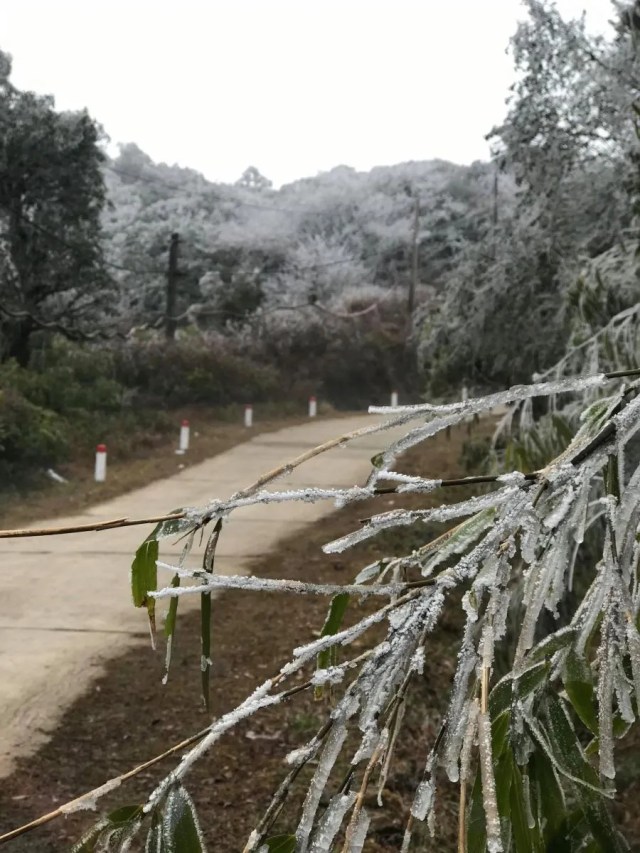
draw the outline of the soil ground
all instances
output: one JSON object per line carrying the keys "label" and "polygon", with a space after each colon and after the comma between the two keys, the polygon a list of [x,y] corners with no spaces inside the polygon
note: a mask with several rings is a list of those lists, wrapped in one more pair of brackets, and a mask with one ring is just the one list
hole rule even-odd
{"label": "soil ground", "polygon": [[[199,701],[200,675],[199,617],[194,612],[178,618],[178,632],[169,684],[162,686],[162,650],[155,654],[147,647],[137,647],[109,663],[105,674],[66,714],[55,736],[31,759],[20,761],[16,772],[5,781],[0,792],[0,831],[5,831],[46,812],[138,764],[206,725],[210,718]],[[307,690],[280,706],[235,727],[192,770],[186,783],[198,809],[209,851],[228,853],[241,851],[248,835],[270,801],[270,796],[286,773],[282,760],[287,752],[305,743],[320,725],[327,711],[327,702],[316,702]],[[234,707],[290,656],[290,650],[316,636],[326,614],[327,601],[309,597],[228,592],[213,603],[213,655],[212,712],[215,717]],[[427,752],[437,733],[454,670],[459,638],[459,618],[452,607],[429,644],[424,676],[415,685],[381,809],[369,802],[374,814],[374,831],[366,853],[399,850],[416,777],[422,772]],[[358,526],[360,518],[401,504],[396,496],[353,505],[326,518],[306,533],[284,541],[278,551],[252,565],[254,575],[319,581],[349,582],[363,565],[381,555],[384,544],[376,540],[338,557],[323,555],[320,545]],[[6,844],[7,853],[55,853],[67,850],[95,820],[95,815],[83,812],[56,820]],[[468,433],[463,427],[405,456],[403,468],[433,476],[453,477],[460,473],[459,456]],[[439,835],[436,843],[418,839],[415,850],[455,851],[457,820],[457,790],[443,785],[438,817]],[[171,759],[142,773],[101,801],[102,808],[144,801],[155,782],[173,767]],[[634,832],[638,773],[630,772],[616,814],[631,832],[632,850],[640,850],[640,835]],[[296,789],[275,830],[285,832],[294,829],[300,789]],[[426,505],[428,498],[404,498],[401,505]]]}

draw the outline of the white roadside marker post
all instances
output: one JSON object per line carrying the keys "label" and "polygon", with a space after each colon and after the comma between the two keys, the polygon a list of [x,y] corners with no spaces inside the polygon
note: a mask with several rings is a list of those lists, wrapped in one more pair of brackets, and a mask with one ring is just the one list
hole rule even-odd
{"label": "white roadside marker post", "polygon": [[107,454],[107,448],[105,444],[98,444],[96,448],[95,468],[95,472],[94,476],[95,482],[106,482],[106,476]]}
{"label": "white roadside marker post", "polygon": [[186,452],[189,448],[190,434],[190,427],[188,419],[183,419],[181,425],[179,439],[179,451],[182,453]]}
{"label": "white roadside marker post", "polygon": [[390,404],[392,408],[398,407],[399,400],[398,396],[398,392],[394,390],[394,391],[391,392],[391,402]]}
{"label": "white roadside marker post", "polygon": [[315,396],[310,396],[309,401],[309,409],[308,411],[309,417],[317,417],[317,401]]}
{"label": "white roadside marker post", "polygon": [[253,409],[251,405],[246,405],[244,412],[244,424],[245,428],[251,428],[253,425]]}

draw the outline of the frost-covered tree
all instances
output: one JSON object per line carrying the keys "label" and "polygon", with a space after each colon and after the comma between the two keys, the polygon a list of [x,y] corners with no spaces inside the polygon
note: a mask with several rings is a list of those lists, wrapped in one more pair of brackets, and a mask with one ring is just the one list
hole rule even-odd
{"label": "frost-covered tree", "polygon": [[3,358],[14,357],[23,365],[28,364],[33,334],[39,330],[54,330],[71,338],[86,338],[105,328],[105,314],[111,313],[113,289],[103,263],[103,251],[100,239],[100,217],[105,195],[101,166],[104,159],[99,145],[101,131],[87,113],[56,112],[52,98],[18,90],[10,81],[11,63],[8,55],[0,51],[0,352]]}
{"label": "frost-covered tree", "polygon": [[[496,184],[496,214],[475,239],[466,242],[448,279],[436,311],[427,316],[419,343],[422,362],[431,388],[439,393],[450,384],[457,386],[464,379],[484,388],[529,379],[533,373],[549,367],[560,356],[575,324],[578,293],[589,294],[592,307],[596,292],[602,296],[602,321],[637,300],[636,280],[630,269],[637,244],[638,146],[634,123],[638,86],[637,34],[625,14],[609,39],[588,34],[584,20],[564,21],[554,4],[545,0],[528,0],[528,18],[520,24],[511,44],[517,74],[505,121],[489,134],[495,145]],[[510,204],[501,204],[501,194],[506,188]]]}
{"label": "frost-covered tree", "polygon": [[249,166],[243,173],[240,179],[236,182],[236,186],[244,187],[256,191],[260,191],[265,189],[269,189],[272,187],[272,183],[269,179],[262,175],[258,169],[254,166]]}

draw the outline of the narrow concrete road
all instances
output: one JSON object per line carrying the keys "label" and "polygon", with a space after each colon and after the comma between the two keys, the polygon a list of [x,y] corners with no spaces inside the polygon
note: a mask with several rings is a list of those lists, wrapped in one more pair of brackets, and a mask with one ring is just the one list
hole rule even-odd
{"label": "narrow concrete road", "polygon": [[[129,572],[133,554],[152,526],[115,529],[109,531],[0,541],[0,580],[2,592],[0,611],[0,777],[10,774],[16,756],[32,754],[55,728],[66,708],[89,687],[104,662],[130,644],[149,642],[145,613],[131,606]],[[220,455],[171,477],[91,508],[81,516],[34,523],[33,527],[79,524],[125,516],[140,517],[160,515],[176,507],[204,505],[214,498],[224,498],[254,482],[260,474],[335,436],[375,422],[365,415],[346,419],[323,420],[260,435]],[[230,574],[245,572],[250,561],[276,547],[278,541],[334,510],[331,501],[318,504],[295,503],[251,506],[235,512],[221,533],[216,560],[217,571]],[[370,458],[398,435],[397,431],[368,436],[313,459],[270,487],[347,486],[362,483],[370,469]],[[172,556],[171,542],[167,540],[161,545],[161,558]],[[196,547],[190,562],[197,564],[199,551]]]}

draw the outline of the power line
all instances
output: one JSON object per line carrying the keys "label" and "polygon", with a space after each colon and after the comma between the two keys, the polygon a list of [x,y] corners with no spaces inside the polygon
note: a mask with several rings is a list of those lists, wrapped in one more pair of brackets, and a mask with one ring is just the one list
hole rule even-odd
{"label": "power line", "polygon": [[[303,266],[289,265],[279,272],[297,273],[358,262],[373,257],[377,257],[388,253],[385,249],[378,251],[342,259]],[[30,227],[62,245],[70,251],[76,252],[83,251],[81,247],[75,246],[59,235],[21,215],[20,219]],[[164,276],[167,271],[160,269],[136,269],[112,262],[103,259],[103,266],[141,276]],[[199,250],[204,256],[211,258],[212,254]]]}

